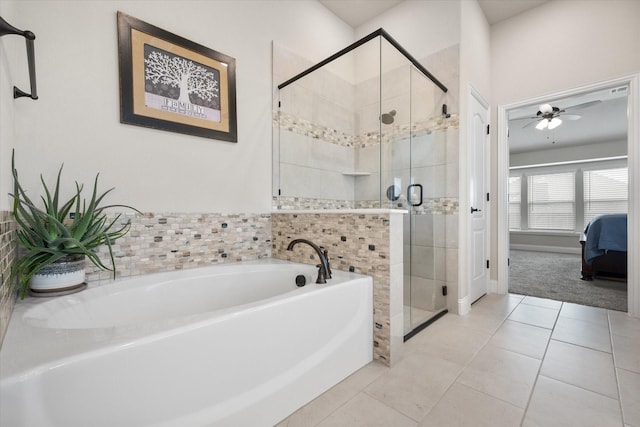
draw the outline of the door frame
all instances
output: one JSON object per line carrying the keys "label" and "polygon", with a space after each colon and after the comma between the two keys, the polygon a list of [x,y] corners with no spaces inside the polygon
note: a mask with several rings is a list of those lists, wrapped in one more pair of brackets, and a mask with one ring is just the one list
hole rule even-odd
{"label": "door frame", "polygon": [[634,317],[640,317],[640,265],[634,261],[640,258],[640,197],[632,197],[640,192],[640,72],[618,78],[608,80],[589,85],[498,106],[497,111],[498,128],[497,161],[497,223],[499,224],[497,232],[497,293],[504,294],[508,293],[508,267],[509,245],[508,216],[508,187],[509,165],[508,132],[508,111],[514,109],[537,103],[545,102],[589,92],[625,85],[629,86],[628,103],[628,135],[627,133],[629,186],[628,235],[628,314]]}

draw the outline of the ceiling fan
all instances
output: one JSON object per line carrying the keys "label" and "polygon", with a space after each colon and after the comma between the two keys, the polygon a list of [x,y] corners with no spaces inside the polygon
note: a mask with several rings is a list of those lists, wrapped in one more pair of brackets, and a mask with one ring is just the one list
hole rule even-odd
{"label": "ceiling fan", "polygon": [[562,123],[562,119],[569,120],[576,120],[581,119],[582,116],[573,114],[563,114],[565,113],[590,107],[600,103],[600,99],[568,107],[562,109],[547,103],[540,105],[536,115],[537,116],[516,118],[512,120],[534,120],[524,125],[523,128],[536,124],[536,129],[543,130],[547,128],[550,130],[554,129]]}

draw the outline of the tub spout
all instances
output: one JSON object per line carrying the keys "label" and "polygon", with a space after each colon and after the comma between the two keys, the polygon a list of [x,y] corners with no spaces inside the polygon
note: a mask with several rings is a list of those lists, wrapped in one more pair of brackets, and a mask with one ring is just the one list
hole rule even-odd
{"label": "tub spout", "polygon": [[288,244],[287,250],[291,251],[296,244],[300,243],[304,243],[312,247],[316,252],[320,260],[318,275],[316,283],[321,284],[326,284],[326,278],[331,278],[330,273],[328,261],[327,251],[322,251],[317,245],[310,241],[305,239],[294,239]]}

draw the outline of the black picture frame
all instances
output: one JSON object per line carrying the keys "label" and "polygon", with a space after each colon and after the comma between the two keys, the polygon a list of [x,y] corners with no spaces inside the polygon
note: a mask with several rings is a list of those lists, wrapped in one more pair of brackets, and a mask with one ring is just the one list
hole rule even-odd
{"label": "black picture frame", "polygon": [[117,16],[120,89],[120,123],[129,124],[237,143],[236,90],[235,74],[236,67],[234,58],[201,45],[118,11]]}

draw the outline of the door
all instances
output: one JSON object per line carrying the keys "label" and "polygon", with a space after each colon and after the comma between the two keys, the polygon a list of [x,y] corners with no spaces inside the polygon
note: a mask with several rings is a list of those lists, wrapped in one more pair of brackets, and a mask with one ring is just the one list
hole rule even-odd
{"label": "door", "polygon": [[[404,269],[405,336],[418,330],[446,308],[446,216],[436,209],[438,201],[446,195],[446,174],[443,166],[446,162],[447,132],[446,128],[431,129],[432,124],[440,119],[445,96],[427,77],[414,67],[410,67],[407,83],[410,90],[408,99],[393,92],[393,105],[384,105],[383,111],[397,110],[396,122],[406,118],[392,134],[393,160],[397,167],[397,174],[389,177],[389,183],[398,184],[399,200],[408,213],[405,217],[404,253]],[[392,80],[392,89],[397,90],[400,81],[397,77]],[[407,132],[399,129],[412,130]]]}
{"label": "door", "polygon": [[489,145],[488,132],[488,105],[479,94],[471,90],[469,96],[469,109],[470,113],[469,130],[469,148],[470,212],[466,212],[471,216],[470,223],[470,255],[469,259],[470,283],[469,295],[471,304],[487,293],[488,281],[487,233],[488,205],[487,200],[489,196],[487,190],[487,150]]}

